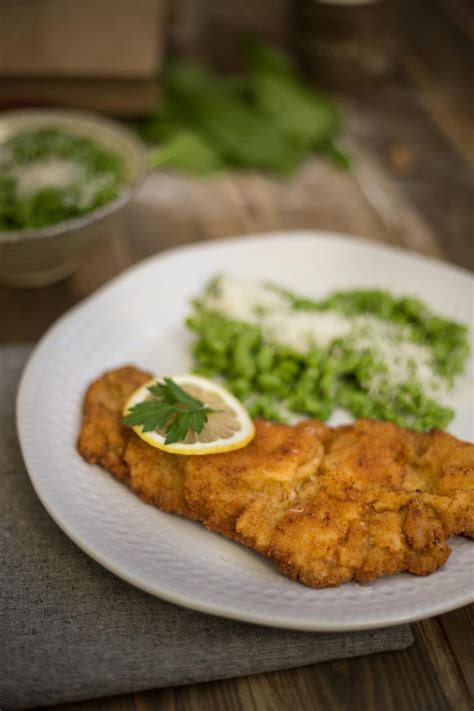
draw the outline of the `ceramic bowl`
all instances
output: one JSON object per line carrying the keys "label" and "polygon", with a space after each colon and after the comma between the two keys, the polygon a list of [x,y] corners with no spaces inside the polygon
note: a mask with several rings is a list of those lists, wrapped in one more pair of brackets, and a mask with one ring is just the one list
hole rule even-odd
{"label": "ceramic bowl", "polygon": [[26,287],[42,287],[60,280],[73,273],[79,266],[83,252],[90,244],[108,231],[129,201],[145,175],[147,163],[145,147],[131,132],[119,124],[94,114],[83,112],[60,110],[16,110],[0,113],[0,144],[14,134],[21,131],[46,127],[58,128],[90,138],[100,145],[121,157],[124,171],[124,185],[118,196],[103,206],[82,216],[40,228],[0,232],[0,284],[5,286]]}

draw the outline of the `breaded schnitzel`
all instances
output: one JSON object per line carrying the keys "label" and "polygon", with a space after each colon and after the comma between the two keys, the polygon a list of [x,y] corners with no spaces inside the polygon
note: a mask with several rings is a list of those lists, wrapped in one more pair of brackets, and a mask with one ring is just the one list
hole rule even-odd
{"label": "breaded schnitzel", "polygon": [[124,404],[134,390],[153,376],[129,365],[106,374],[92,384],[86,394],[78,449],[86,461],[100,464],[125,483],[145,501],[168,511],[203,522],[206,526],[260,552],[275,562],[287,575],[313,587],[333,586],[352,580],[364,582],[405,570],[421,576],[435,571],[451,554],[445,539],[458,533],[474,538],[474,447],[442,432],[422,433],[408,431],[388,422],[361,420],[347,426],[331,428],[310,419],[293,426],[257,421],[255,439],[242,449],[226,453],[197,456],[172,455],[145,444],[131,429],[119,424]]}

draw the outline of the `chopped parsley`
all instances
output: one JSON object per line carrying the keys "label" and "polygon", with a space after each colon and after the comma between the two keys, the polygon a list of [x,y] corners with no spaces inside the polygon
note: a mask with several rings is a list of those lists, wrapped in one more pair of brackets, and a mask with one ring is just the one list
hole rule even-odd
{"label": "chopped parsley", "polygon": [[192,396],[181,388],[178,384],[169,377],[165,377],[163,382],[157,382],[147,388],[150,396],[145,400],[132,406],[128,413],[122,420],[123,424],[131,426],[141,426],[144,433],[153,431],[159,428],[165,431],[165,444],[171,444],[185,439],[189,431],[200,433],[203,429],[208,420],[208,415],[214,411],[197,398]]}
{"label": "chopped parsley", "polygon": [[104,205],[117,197],[123,185],[123,165],[120,157],[102,147],[89,138],[62,130],[47,127],[40,129],[19,132],[0,144],[0,231],[8,231],[44,227],[83,215]]}

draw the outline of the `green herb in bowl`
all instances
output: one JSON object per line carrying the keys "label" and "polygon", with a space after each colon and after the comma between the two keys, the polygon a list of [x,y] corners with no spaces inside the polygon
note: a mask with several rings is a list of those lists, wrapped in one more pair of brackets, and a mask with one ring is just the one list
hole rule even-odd
{"label": "green herb in bowl", "polygon": [[120,157],[87,137],[53,127],[43,127],[39,129],[23,130],[11,136],[0,145],[0,231],[18,230],[44,227],[84,215],[106,204],[117,197],[124,184],[123,166]]}
{"label": "green herb in bowl", "polygon": [[146,173],[147,153],[142,143],[126,127],[100,116],[85,112],[51,109],[26,109],[3,112],[0,116],[0,285],[19,287],[41,287],[55,282],[71,274],[78,268],[86,248],[104,235],[122,231],[121,213]]}

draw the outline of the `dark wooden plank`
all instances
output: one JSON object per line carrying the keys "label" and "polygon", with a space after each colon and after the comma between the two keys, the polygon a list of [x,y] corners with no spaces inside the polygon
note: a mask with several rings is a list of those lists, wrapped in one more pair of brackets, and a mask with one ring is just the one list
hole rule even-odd
{"label": "dark wooden plank", "polygon": [[474,605],[470,605],[453,611],[442,616],[439,619],[447,639],[455,655],[471,697],[471,703],[474,708]]}
{"label": "dark wooden plank", "polygon": [[350,708],[354,711],[426,711],[471,711],[471,700],[438,620],[432,619],[414,625],[415,644],[406,650],[335,661],[289,670],[194,685],[148,691],[126,696],[55,707],[56,711],[108,711],[133,708],[137,711],[176,711],[207,711],[212,708],[227,711],[286,711],[290,708],[319,711],[337,711]]}
{"label": "dark wooden plank", "polygon": [[425,106],[433,120],[448,137],[461,155],[472,164],[474,160],[474,129],[469,115],[457,110],[444,90],[444,86],[439,84],[436,76],[426,66],[414,52],[407,50],[404,54],[402,63],[407,73],[418,87],[420,100]]}
{"label": "dark wooden plank", "polygon": [[240,36],[244,31],[262,36],[267,40],[279,44],[288,44],[291,28],[288,15],[289,4],[288,0],[225,0],[225,2],[209,2],[209,0],[178,0],[172,4],[173,15],[170,34],[172,49],[181,57],[203,60],[218,67],[233,71],[242,67],[242,58],[240,46]]}
{"label": "dark wooden plank", "polygon": [[472,40],[474,40],[474,7],[471,0],[436,0],[441,3],[452,20],[457,24],[458,28]]}
{"label": "dark wooden plank", "polygon": [[132,694],[85,701],[51,707],[42,706],[37,708],[37,711],[48,711],[49,709],[69,711],[136,711],[136,707],[134,698]]}
{"label": "dark wooden plank", "polygon": [[[434,618],[417,623],[414,629],[417,641],[422,649],[422,658],[426,657],[433,671],[431,683],[436,676],[442,686],[447,698],[446,708],[455,709],[462,709],[467,708],[472,711],[472,699],[461,671],[456,653],[447,642],[439,618]],[[420,679],[417,674],[412,674],[412,684],[420,684]]]}
{"label": "dark wooden plank", "polygon": [[451,261],[468,268],[474,268],[474,243],[472,237],[472,226],[474,222],[474,205],[472,199],[472,167],[455,148],[450,139],[433,121],[425,106],[421,102],[416,88],[405,75],[401,74],[379,86],[377,92],[344,98],[350,136],[366,148],[379,163],[383,171],[435,237]]}
{"label": "dark wooden plank", "polygon": [[72,292],[68,283],[64,282],[56,285],[38,290],[17,290],[0,288],[0,310],[1,318],[0,343],[23,342],[36,341],[44,332],[49,325],[65,311],[69,309],[77,300]]}
{"label": "dark wooden plank", "polygon": [[474,88],[472,84],[472,68],[474,64],[474,46],[473,39],[470,35],[470,23],[466,23],[458,14],[463,10],[448,0],[417,0],[415,12],[411,0],[400,0],[400,28],[405,50],[410,57],[416,57],[426,75],[444,98],[446,104],[452,107],[453,112],[468,118],[473,112],[472,102],[474,95]]}

